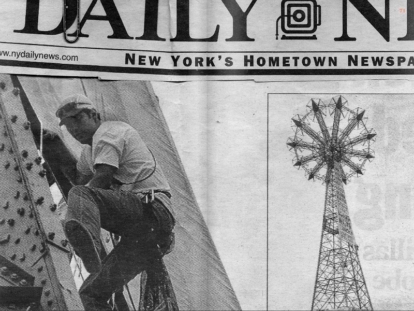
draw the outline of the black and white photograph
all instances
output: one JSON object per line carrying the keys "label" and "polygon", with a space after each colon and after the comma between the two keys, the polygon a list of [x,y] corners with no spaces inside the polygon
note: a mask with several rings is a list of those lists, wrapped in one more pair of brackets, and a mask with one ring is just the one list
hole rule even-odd
{"label": "black and white photograph", "polygon": [[0,310],[48,311],[109,311],[346,310],[414,310],[414,252],[412,210],[412,167],[414,96],[414,1],[408,0],[69,0],[3,0],[0,14]]}
{"label": "black and white photograph", "polygon": [[[256,143],[266,147],[266,130],[264,122],[257,130],[247,120],[256,114],[256,123],[265,117],[265,102],[243,109],[238,106],[244,96],[230,83],[219,82],[214,88],[223,90],[214,97],[204,98],[202,82],[179,85],[134,81],[101,81],[89,78],[58,78],[2,75],[2,173],[3,179],[1,220],[2,296],[7,307],[38,308],[45,306],[58,310],[162,310],[239,310],[243,307],[262,309],[266,304],[266,227],[265,180],[257,186],[252,182],[265,176],[265,153],[257,153]],[[247,83],[245,90],[254,95],[255,83]],[[253,171],[247,160],[262,168],[260,172]],[[176,117],[176,109],[181,109],[186,120]],[[247,138],[251,140],[252,148],[243,148]],[[256,285],[248,289],[253,277]]]}
{"label": "black and white photograph", "polygon": [[273,269],[277,284],[289,284],[288,289],[276,286],[275,296],[279,305],[278,310],[412,310],[414,306],[412,298],[413,287],[412,204],[412,189],[411,150],[413,142],[412,107],[414,100],[413,94],[343,93],[269,94],[269,171],[270,205],[277,210],[275,236],[276,248],[285,252],[277,252]]}

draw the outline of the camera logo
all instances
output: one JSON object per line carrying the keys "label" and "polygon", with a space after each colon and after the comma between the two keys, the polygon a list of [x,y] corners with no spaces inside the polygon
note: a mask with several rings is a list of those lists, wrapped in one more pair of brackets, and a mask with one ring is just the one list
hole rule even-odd
{"label": "camera logo", "polygon": [[282,36],[281,40],[313,40],[317,39],[315,34],[317,27],[321,25],[321,6],[317,4],[316,0],[283,0],[281,3],[281,14],[276,22],[276,39],[277,41],[279,36],[278,31],[278,24],[281,19],[281,29],[286,34]]}

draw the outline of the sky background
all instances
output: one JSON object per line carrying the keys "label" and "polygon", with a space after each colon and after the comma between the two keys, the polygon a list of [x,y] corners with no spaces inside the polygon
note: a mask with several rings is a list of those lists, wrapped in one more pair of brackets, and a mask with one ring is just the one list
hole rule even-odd
{"label": "sky background", "polygon": [[[350,108],[365,108],[368,127],[372,127],[379,133],[374,147],[376,159],[371,163],[367,163],[365,175],[352,181],[345,189],[354,232],[360,250],[359,255],[373,305],[376,310],[406,310],[414,308],[414,264],[412,177],[414,171],[409,159],[414,150],[413,115],[414,95],[380,95],[387,92],[406,93],[412,89],[411,83],[400,81],[385,82],[378,80],[367,82],[333,82],[281,83],[227,82],[152,83],[201,209],[232,284],[243,308],[247,310],[264,310],[268,302],[270,310],[310,310],[316,273],[324,203],[324,186],[319,182],[308,182],[302,170],[298,170],[292,166],[292,155],[286,146],[286,139],[293,135],[291,119],[294,115],[304,114],[310,98],[319,98],[329,101],[333,96],[341,94],[348,100]],[[267,117],[269,117],[269,151],[267,147]],[[269,233],[269,248],[267,251],[267,222]],[[270,93],[294,93],[283,95]],[[369,92],[374,94],[355,94]]]}

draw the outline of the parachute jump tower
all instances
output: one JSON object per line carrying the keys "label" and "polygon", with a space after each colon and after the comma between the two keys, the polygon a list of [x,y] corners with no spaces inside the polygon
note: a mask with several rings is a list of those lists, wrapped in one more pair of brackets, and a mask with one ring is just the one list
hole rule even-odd
{"label": "parachute jump tower", "polygon": [[[304,169],[309,180],[320,179],[326,186],[325,203],[319,257],[312,306],[312,310],[373,310],[370,298],[358,256],[358,248],[353,233],[345,196],[344,185],[354,176],[363,175],[365,163],[375,158],[371,146],[376,135],[373,129],[368,129],[366,125],[365,111],[358,108],[354,110],[349,109],[347,101],[343,96],[335,97],[327,104],[318,99],[312,99],[307,106],[307,113],[303,116],[297,116],[292,119],[295,135],[288,139],[287,145],[294,154],[294,166]],[[325,122],[327,118],[333,124],[332,128],[328,128]]]}

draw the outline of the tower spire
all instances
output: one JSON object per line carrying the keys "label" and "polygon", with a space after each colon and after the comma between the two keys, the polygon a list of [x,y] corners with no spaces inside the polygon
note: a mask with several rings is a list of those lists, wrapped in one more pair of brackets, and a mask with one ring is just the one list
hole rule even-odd
{"label": "tower spire", "polygon": [[[347,107],[347,102],[344,97],[340,96],[332,99],[327,106],[320,100],[311,99],[307,114],[297,120],[293,120],[296,127],[294,137],[288,140],[288,146],[295,153],[294,164],[304,169],[309,179],[318,179],[326,184],[325,202],[318,264],[311,310],[373,310],[372,305],[358,256],[358,249],[353,232],[344,190],[344,186],[353,175],[363,175],[365,162],[374,159],[370,144],[374,141],[375,131],[367,129],[364,119],[365,111],[352,110]],[[331,133],[329,133],[324,116],[326,110],[330,110],[331,120],[333,124]],[[341,121],[345,120],[348,115],[348,123],[341,127]],[[354,134],[358,128],[363,129],[360,133]]]}

